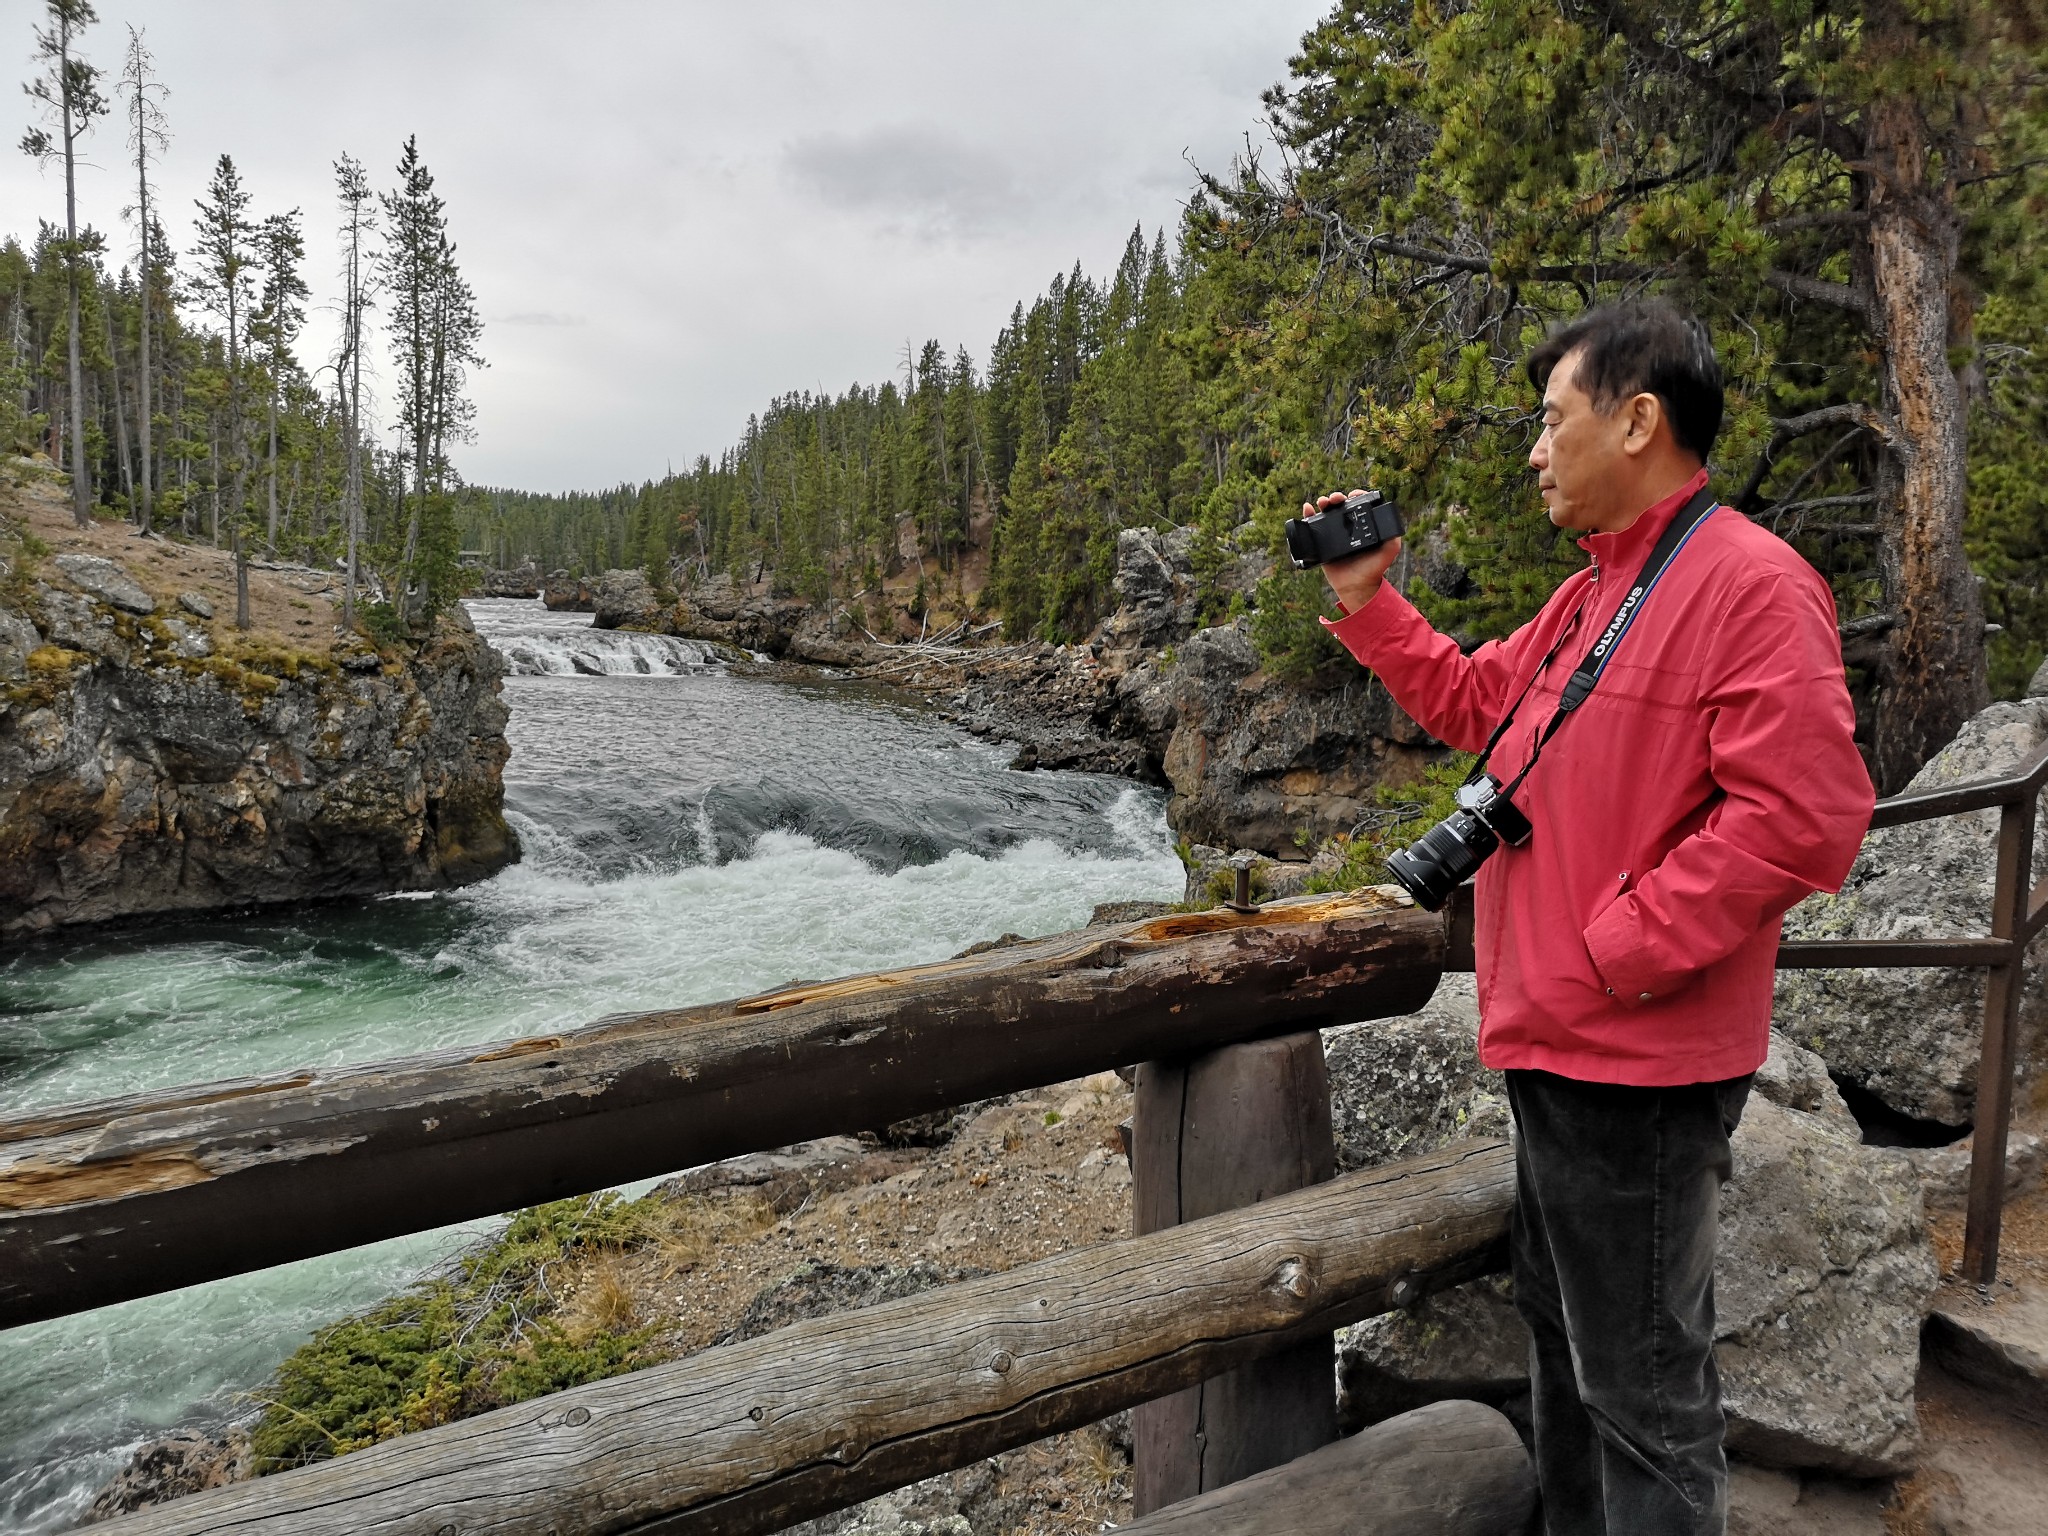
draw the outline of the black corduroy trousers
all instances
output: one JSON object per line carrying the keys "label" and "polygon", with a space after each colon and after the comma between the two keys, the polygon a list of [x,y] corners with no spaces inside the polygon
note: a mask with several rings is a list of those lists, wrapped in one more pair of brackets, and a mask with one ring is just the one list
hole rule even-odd
{"label": "black corduroy trousers", "polygon": [[1535,1456],[1548,1536],[1722,1536],[1726,1523],[1724,1423],[1714,1356],[1713,1274],[1721,1187],[1732,1169],[1730,1142],[1746,1101],[1752,1078],[1660,1088],[1598,1084],[1522,1068],[1505,1073],[1515,1122],[1518,1195],[1511,1236],[1515,1300],[1530,1331]]}

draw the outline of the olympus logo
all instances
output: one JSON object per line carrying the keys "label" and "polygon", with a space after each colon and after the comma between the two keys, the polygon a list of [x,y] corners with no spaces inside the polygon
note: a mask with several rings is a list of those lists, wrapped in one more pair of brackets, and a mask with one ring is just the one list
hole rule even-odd
{"label": "olympus logo", "polygon": [[1602,659],[1627,623],[1630,616],[1646,590],[1644,586],[1639,585],[1631,589],[1611,622],[1589,654],[1593,660]]}

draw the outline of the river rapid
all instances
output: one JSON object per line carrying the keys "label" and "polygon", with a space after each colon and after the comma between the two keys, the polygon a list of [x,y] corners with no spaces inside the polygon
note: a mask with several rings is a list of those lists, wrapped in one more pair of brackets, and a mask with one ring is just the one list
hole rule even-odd
{"label": "river rapid", "polygon": [[[587,615],[550,614],[536,601],[471,602],[476,626],[509,662],[506,809],[525,849],[521,864],[469,889],[257,916],[177,922],[33,946],[0,963],[0,1113],[218,1078],[370,1059],[571,1027],[607,1014],[709,1001],[809,978],[939,958],[1003,932],[1041,934],[1079,926],[1102,900],[1177,898],[1182,880],[1156,792],[1097,775],[1010,771],[1008,749],[975,740],[885,691],[845,681],[792,682],[737,675],[692,641],[594,631]],[[481,1221],[0,1333],[0,1531],[66,1530],[138,1444],[178,1425],[211,1429],[248,1414],[269,1371],[318,1326],[400,1287],[494,1226]]]}

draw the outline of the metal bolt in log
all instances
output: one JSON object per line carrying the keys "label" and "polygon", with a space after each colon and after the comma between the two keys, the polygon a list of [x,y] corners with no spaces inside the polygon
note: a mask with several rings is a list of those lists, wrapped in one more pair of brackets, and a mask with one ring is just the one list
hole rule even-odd
{"label": "metal bolt in log", "polygon": [[[1335,1161],[1327,1072],[1319,1033],[1307,1032],[1210,1052],[1182,1062],[1149,1062],[1138,1069],[1132,1162],[1136,1231],[1142,1235],[1291,1192],[1334,1177]],[[1333,1340],[1327,1334],[1133,1410],[1135,1511],[1139,1516],[1292,1460],[1336,1438]],[[1302,1300],[1313,1294],[1318,1282],[1310,1264],[1292,1257],[1276,1267],[1267,1288]]]}

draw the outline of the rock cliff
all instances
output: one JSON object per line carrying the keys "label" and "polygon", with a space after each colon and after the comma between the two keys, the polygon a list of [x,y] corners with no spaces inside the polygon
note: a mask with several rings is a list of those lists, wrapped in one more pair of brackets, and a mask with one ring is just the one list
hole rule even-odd
{"label": "rock cliff", "polygon": [[501,771],[508,754],[498,660],[456,610],[423,645],[377,648],[355,635],[334,640],[330,609],[316,586],[252,572],[257,626],[246,633],[230,627],[232,568],[221,552],[138,538],[118,524],[71,531],[46,486],[0,501],[0,940],[115,918],[444,887],[484,877],[517,857],[517,842],[503,818]]}

